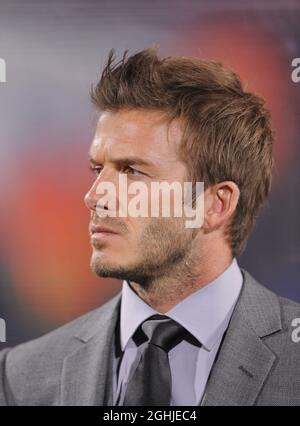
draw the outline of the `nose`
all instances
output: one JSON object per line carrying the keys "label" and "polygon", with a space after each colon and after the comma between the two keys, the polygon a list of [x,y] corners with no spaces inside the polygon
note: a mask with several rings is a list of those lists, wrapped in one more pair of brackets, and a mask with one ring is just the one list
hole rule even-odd
{"label": "nose", "polygon": [[87,208],[94,211],[96,210],[97,200],[96,196],[97,196],[95,188],[96,181],[85,195],[84,198],[84,202]]}
{"label": "nose", "polygon": [[[97,176],[97,178],[94,182],[89,190],[84,197],[84,202],[87,208],[92,211],[101,211],[101,209],[108,210],[108,200],[111,196],[116,197],[115,191],[110,191],[112,190],[111,185],[115,188],[113,176],[109,173],[105,173],[106,176],[104,178],[104,170],[102,170],[101,175]],[[103,202],[100,201],[103,196],[103,192],[99,191],[99,183],[105,186],[109,185],[109,191],[113,193],[107,197],[103,197],[107,199]],[[115,201],[114,205],[116,203],[116,199]]]}

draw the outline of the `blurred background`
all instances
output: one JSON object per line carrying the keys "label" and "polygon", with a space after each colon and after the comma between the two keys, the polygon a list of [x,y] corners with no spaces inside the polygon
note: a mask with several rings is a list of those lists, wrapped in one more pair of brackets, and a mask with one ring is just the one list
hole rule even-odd
{"label": "blurred background", "polygon": [[161,55],[196,56],[220,61],[240,74],[247,87],[263,96],[272,112],[276,138],[275,151],[276,167],[272,193],[268,205],[261,214],[246,250],[238,262],[263,284],[281,295],[300,302],[299,278],[300,274],[300,83],[294,83],[291,78],[293,58],[300,57],[300,1],[193,1],[189,0],[115,1],[70,0],[32,1],[0,0],[0,57],[6,60],[6,82],[0,84],[0,315],[6,322],[6,343],[0,343],[0,349],[34,338],[100,305],[119,291],[119,281],[95,278],[89,268],[91,250],[88,233],[89,214],[84,205],[83,198],[92,181],[92,176],[88,170],[87,152],[94,133],[97,115],[90,103],[89,94],[92,83],[96,83],[109,50],[114,47],[120,57],[126,48],[131,53],[159,43]]}

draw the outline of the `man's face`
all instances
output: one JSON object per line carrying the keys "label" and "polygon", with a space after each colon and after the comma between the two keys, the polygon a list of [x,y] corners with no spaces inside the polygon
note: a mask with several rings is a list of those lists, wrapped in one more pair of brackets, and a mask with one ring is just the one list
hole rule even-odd
{"label": "man's face", "polygon": [[[149,200],[151,182],[178,182],[183,183],[187,178],[187,168],[177,154],[182,132],[179,121],[174,120],[170,126],[163,113],[158,111],[134,110],[122,110],[118,112],[103,112],[99,120],[94,139],[91,145],[89,154],[91,161],[91,166],[95,173],[95,181],[85,197],[85,202],[91,213],[90,232],[93,251],[91,261],[91,268],[98,276],[131,280],[145,286],[153,279],[167,274],[170,267],[183,260],[190,250],[194,234],[192,230],[185,227],[184,217],[152,217],[149,209],[149,217],[117,217],[121,204],[119,193],[119,177],[120,173],[126,174],[128,188],[132,182],[143,182],[148,188]],[[109,182],[115,185],[116,191],[116,217],[104,217],[103,212],[108,212],[108,205],[101,205],[99,192],[95,190],[103,182]],[[93,225],[108,228],[116,233],[92,233]],[[134,195],[127,194],[128,204]],[[96,211],[96,203],[103,209],[101,215],[101,209]],[[171,195],[171,213],[174,200]]]}

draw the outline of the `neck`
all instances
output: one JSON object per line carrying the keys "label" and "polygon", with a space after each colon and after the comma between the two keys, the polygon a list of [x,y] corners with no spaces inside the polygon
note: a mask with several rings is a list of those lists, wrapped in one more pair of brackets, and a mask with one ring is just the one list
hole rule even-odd
{"label": "neck", "polygon": [[138,283],[130,281],[131,287],[142,300],[158,312],[164,314],[188,296],[203,287],[207,285],[215,279],[225,271],[233,260],[229,252],[227,256],[219,257],[215,255],[210,259],[202,260],[198,258],[196,262],[193,258],[183,260],[183,262],[177,265],[165,276],[153,278],[146,289]]}

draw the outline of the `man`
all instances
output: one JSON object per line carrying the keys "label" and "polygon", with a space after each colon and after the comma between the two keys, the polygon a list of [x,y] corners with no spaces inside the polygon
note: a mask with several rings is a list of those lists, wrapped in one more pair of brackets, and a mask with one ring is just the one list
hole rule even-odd
{"label": "man", "polygon": [[[292,338],[294,318],[300,317],[299,305],[276,295],[262,286],[246,271],[238,267],[237,258],[244,248],[258,213],[270,190],[273,161],[272,152],[273,139],[268,114],[260,98],[243,90],[239,77],[219,64],[198,59],[171,57],[160,60],[154,49],[146,49],[115,64],[112,50],[98,85],[92,93],[92,100],[101,112],[94,139],[89,152],[90,162],[95,179],[84,200],[91,214],[89,227],[92,247],[91,268],[99,277],[114,277],[123,280],[122,292],[103,306],[45,336],[1,353],[1,378],[0,401],[4,405],[300,405],[300,345]],[[202,223],[197,227],[186,227],[187,215],[144,215],[132,214],[137,208],[132,190],[118,192],[121,175],[129,185],[150,190],[139,198],[140,204],[151,199],[154,204],[163,201],[161,193],[153,195],[151,187],[152,182],[165,183],[204,182]],[[104,197],[102,184],[116,187],[116,198],[111,192]],[[181,206],[174,193],[169,199],[171,208]],[[193,192],[192,207],[197,202],[199,194]]]}

